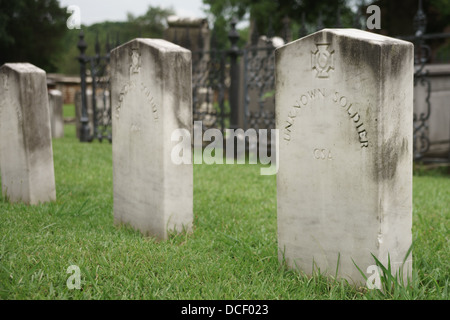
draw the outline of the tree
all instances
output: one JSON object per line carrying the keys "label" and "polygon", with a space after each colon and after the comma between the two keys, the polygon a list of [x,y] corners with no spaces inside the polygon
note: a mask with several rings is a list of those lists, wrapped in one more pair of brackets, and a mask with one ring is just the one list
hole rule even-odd
{"label": "tree", "polygon": [[[118,42],[123,43],[138,37],[161,38],[166,27],[166,18],[174,13],[173,9],[149,6],[147,12],[140,16],[135,16],[130,13],[127,14],[127,21],[107,21],[93,24],[89,26],[82,25],[82,29],[84,33],[87,46],[86,54],[91,56],[95,54],[95,44],[97,37],[100,44],[101,54],[104,54],[106,49],[106,43],[110,42],[110,49],[114,48]],[[68,31],[63,40],[65,50],[61,52],[57,65],[57,69],[59,73],[70,74],[74,75],[79,74],[79,65],[76,59],[79,54],[77,47],[78,38],[80,30],[73,29]]]}
{"label": "tree", "polygon": [[[403,0],[390,1],[386,0],[371,1],[381,8],[381,33],[391,36],[398,36],[413,35],[415,31],[414,28],[414,17],[418,10],[418,5],[419,1]],[[422,8],[427,17],[427,24],[426,33],[439,33],[443,31],[445,27],[449,26],[450,16],[450,0],[424,0]]]}
{"label": "tree", "polygon": [[66,9],[60,7],[57,0],[18,0],[14,1],[4,0],[0,0],[0,65],[9,62],[29,62],[49,72],[55,71],[55,61],[61,48],[61,40],[67,30],[66,24],[67,16]]}
{"label": "tree", "polygon": [[[381,8],[381,30],[374,30],[375,32],[394,37],[399,36],[411,36],[415,34],[414,18],[419,8],[419,1],[403,0],[390,1],[386,0],[371,1]],[[448,32],[450,27],[450,0],[422,0],[422,7],[423,11],[426,15],[426,28],[425,33],[428,34]],[[431,49],[431,62],[448,62],[450,55],[450,37],[444,38],[427,39],[426,43]]]}
{"label": "tree", "polygon": [[[213,27],[219,43],[227,43],[226,38],[231,19],[234,18],[241,20],[249,15],[251,23],[251,28],[256,29],[257,33],[261,35],[272,31],[274,35],[283,36],[284,18],[289,17],[291,24],[291,33],[294,39],[298,38],[299,30],[302,24],[302,19],[305,18],[305,25],[307,33],[314,31],[320,17],[324,26],[335,27],[339,13],[342,26],[351,26],[353,15],[347,0],[328,1],[306,0],[231,0],[224,1],[203,0],[204,4],[209,6],[208,13],[213,23]],[[253,33],[253,29],[249,33]]]}
{"label": "tree", "polygon": [[145,14],[141,16],[135,17],[130,13],[128,13],[128,23],[138,28],[155,37],[161,37],[166,27],[166,20],[169,16],[174,14],[174,10],[171,8],[165,8],[149,6],[148,10]]}

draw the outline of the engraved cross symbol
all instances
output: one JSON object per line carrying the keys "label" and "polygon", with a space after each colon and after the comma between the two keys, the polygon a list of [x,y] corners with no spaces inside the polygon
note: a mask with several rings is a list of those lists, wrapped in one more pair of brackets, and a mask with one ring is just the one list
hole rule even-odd
{"label": "engraved cross symbol", "polygon": [[316,72],[316,77],[321,78],[329,78],[329,74],[331,70],[334,70],[334,50],[330,51],[329,48],[330,44],[326,43],[317,43],[316,46],[316,51],[312,51],[311,59],[312,63],[312,70]]}
{"label": "engraved cross symbol", "polygon": [[138,51],[138,48],[133,48],[132,50],[131,57],[130,74],[139,73],[140,71],[140,55]]}

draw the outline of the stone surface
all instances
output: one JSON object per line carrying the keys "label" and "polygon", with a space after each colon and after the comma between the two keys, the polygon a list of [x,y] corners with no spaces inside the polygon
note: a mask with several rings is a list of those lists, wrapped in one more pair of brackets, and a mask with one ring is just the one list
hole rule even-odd
{"label": "stone surface", "polygon": [[[280,259],[284,257],[289,266],[298,268],[310,275],[316,269],[334,276],[338,267],[338,276],[359,284],[364,280],[355,264],[365,273],[369,265],[375,265],[372,253],[386,266],[389,254],[394,271],[399,269],[412,242],[412,167],[413,47],[410,43],[354,29],[325,29],[276,49],[276,115],[277,127],[280,131],[279,166],[277,181],[278,242]],[[408,256],[403,271],[404,277],[411,272],[412,257]]]}
{"label": "stone surface", "polygon": [[3,196],[13,202],[23,202],[29,204],[36,204],[41,202],[54,201],[56,197],[50,122],[46,75],[44,71],[28,63],[6,63],[0,69],[0,79],[1,83],[0,100],[0,161],[2,188]]}
{"label": "stone surface", "polygon": [[175,143],[171,142],[171,135],[175,129],[185,129],[192,133],[191,55],[190,51],[166,41],[158,39],[144,39],[139,38],[131,41],[111,51],[112,83],[111,97],[113,126],[113,174],[114,196],[114,214],[115,224],[124,223],[129,224],[143,233],[158,239],[167,239],[169,230],[178,232],[191,229],[193,217],[193,166],[185,164],[177,165],[171,161],[171,150]]}
{"label": "stone surface", "polygon": [[62,92],[58,90],[53,89],[48,91],[49,101],[49,107],[51,126],[51,132],[53,138],[60,138],[64,137],[64,130],[63,107],[63,99]]}
{"label": "stone surface", "polygon": [[[168,27],[164,31],[164,39],[175,44],[177,44],[193,52],[204,51],[210,51],[210,43],[211,33],[209,28],[208,19],[204,18],[197,18],[181,17],[172,15],[167,18]],[[192,54],[193,66],[201,60],[205,61],[209,60],[207,55]]]}

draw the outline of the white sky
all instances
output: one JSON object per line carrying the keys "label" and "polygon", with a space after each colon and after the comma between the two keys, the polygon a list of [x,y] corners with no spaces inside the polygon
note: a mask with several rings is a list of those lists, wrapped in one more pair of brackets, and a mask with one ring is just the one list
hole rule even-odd
{"label": "white sky", "polygon": [[202,0],[59,0],[62,7],[66,7],[70,5],[76,5],[80,8],[81,18],[81,24],[90,25],[94,23],[106,21],[125,21],[127,16],[127,12],[130,12],[136,16],[144,14],[147,10],[149,5],[154,6],[159,6],[163,8],[172,7],[178,16],[187,17],[206,17],[206,15],[203,11],[204,6]]}

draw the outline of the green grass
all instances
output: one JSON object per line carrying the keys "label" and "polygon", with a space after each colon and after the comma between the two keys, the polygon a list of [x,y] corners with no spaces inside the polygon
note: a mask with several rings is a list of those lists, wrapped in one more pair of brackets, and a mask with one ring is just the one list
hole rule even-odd
{"label": "green grass", "polygon": [[[442,174],[431,175],[424,172],[414,177],[413,255],[414,263],[413,281],[406,287],[396,285],[384,292],[351,287],[346,282],[329,279],[319,274],[311,277],[287,269],[277,259],[276,206],[276,176],[260,176],[258,165],[194,165],[194,229],[192,234],[172,235],[169,240],[158,243],[127,227],[113,226],[112,199],[112,166],[111,145],[107,143],[82,144],[76,140],[74,126],[66,125],[65,138],[53,141],[57,196],[57,202],[35,206],[8,203],[4,198],[0,202],[0,299],[448,299],[450,261],[448,233],[449,221],[450,177]],[[66,285],[69,275],[66,271],[71,264],[81,268],[81,290],[69,290]]]}
{"label": "green grass", "polygon": [[64,104],[63,107],[63,118],[74,118],[75,116],[75,105],[73,104]]}

